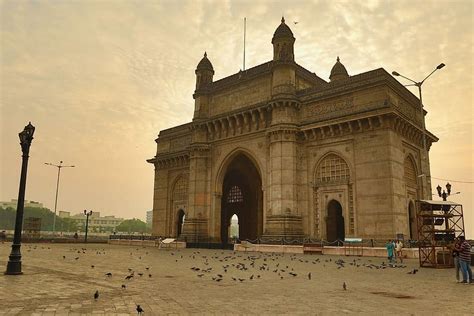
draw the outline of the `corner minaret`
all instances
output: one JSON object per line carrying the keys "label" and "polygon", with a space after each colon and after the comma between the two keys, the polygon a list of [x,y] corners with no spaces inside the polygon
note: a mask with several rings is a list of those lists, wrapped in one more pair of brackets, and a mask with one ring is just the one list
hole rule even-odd
{"label": "corner minaret", "polygon": [[209,108],[208,110],[208,89],[209,84],[213,82],[214,70],[212,64],[207,57],[207,53],[205,51],[204,56],[198,64],[195,71],[196,77],[196,88],[195,92],[193,96],[195,100],[195,108],[193,121],[194,120],[208,117]]}
{"label": "corner minaret", "polygon": [[295,39],[291,30],[285,23],[284,17],[282,17],[281,23],[277,28],[273,35],[272,42],[274,50],[273,59],[275,61],[290,62],[294,61],[294,45]]}
{"label": "corner minaret", "polygon": [[347,71],[345,67],[340,61],[339,55],[335,64],[331,70],[329,78],[331,82],[342,79],[348,78],[349,76]]}
{"label": "corner minaret", "polygon": [[207,51],[206,53],[205,51],[204,56],[198,64],[196,70],[195,69],[196,79],[196,91],[197,91],[213,81],[214,70],[212,65],[208,58],[207,57]]}
{"label": "corner minaret", "polygon": [[274,54],[273,59],[272,97],[292,97],[295,93],[295,74],[294,49],[294,45],[295,39],[291,30],[285,23],[284,17],[281,18],[281,23],[277,28],[274,33],[272,40]]}

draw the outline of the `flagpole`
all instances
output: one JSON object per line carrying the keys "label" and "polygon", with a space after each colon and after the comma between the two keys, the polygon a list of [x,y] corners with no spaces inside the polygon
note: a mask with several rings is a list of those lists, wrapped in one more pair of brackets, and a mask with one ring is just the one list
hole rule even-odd
{"label": "flagpole", "polygon": [[245,70],[245,50],[246,46],[245,48],[246,42],[246,17],[244,17],[244,36],[243,41],[244,39],[243,46],[243,70]]}

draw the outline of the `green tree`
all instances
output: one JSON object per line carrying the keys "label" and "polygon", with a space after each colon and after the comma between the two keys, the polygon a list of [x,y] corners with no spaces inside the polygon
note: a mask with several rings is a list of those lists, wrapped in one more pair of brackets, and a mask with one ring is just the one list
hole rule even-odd
{"label": "green tree", "polygon": [[148,231],[148,229],[145,222],[142,221],[138,219],[132,218],[134,219],[125,220],[119,225],[116,227],[116,231],[123,232],[136,233],[136,232],[140,233],[144,233]]}
{"label": "green tree", "polygon": [[[52,231],[53,225],[54,213],[46,208],[38,208],[24,207],[24,213],[23,220],[29,217],[37,218],[41,218],[41,231]],[[12,208],[0,208],[0,229],[5,230],[13,230],[15,225],[16,217],[16,210]],[[70,223],[67,219],[60,218],[59,216],[56,216],[56,231],[76,231],[76,227]]]}

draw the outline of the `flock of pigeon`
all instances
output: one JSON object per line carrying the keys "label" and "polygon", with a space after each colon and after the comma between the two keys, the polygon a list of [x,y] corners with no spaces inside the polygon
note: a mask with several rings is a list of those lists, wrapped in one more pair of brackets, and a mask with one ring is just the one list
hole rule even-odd
{"label": "flock of pigeon", "polygon": [[[194,260],[200,261],[200,265],[195,265],[189,268],[195,272],[197,277],[202,278],[208,277],[211,281],[220,282],[225,279],[240,283],[246,281],[251,281],[271,277],[272,275],[282,280],[286,278],[295,278],[303,274],[294,270],[294,268],[288,265],[282,266],[278,260],[285,254],[277,253],[263,253],[247,254],[234,252],[230,253],[221,252],[219,256],[217,252],[212,256],[201,255],[200,251],[194,251],[189,257]],[[348,265],[357,268],[377,269],[398,268],[402,269],[407,267],[406,265],[382,262],[381,264],[374,264],[369,258],[368,263],[362,262],[360,258],[355,258],[349,261],[341,259],[333,260],[332,258],[324,259],[320,257],[304,259],[292,253],[289,258],[292,261],[316,265],[321,264],[325,267],[334,264],[339,269],[343,269]],[[234,271],[244,272],[247,277],[238,276],[234,275]],[[310,272],[305,275],[308,280],[312,280],[312,273]],[[342,285],[343,290],[349,289],[345,281]],[[415,269],[407,273],[414,274],[419,270]],[[214,267],[216,266],[220,266],[218,271]],[[176,255],[172,251],[170,255]]]}
{"label": "flock of pigeon", "polygon": [[[128,268],[128,272],[124,279],[126,281],[132,280],[135,276],[135,272],[132,268]],[[78,254],[87,254],[87,248],[81,248],[79,249],[73,248],[69,250]],[[136,304],[136,310],[139,316],[144,313],[144,309],[138,304]],[[94,300],[99,300],[100,296],[99,290],[96,290],[93,296]],[[96,250],[96,255],[106,255],[105,248],[101,250]],[[108,272],[104,274],[106,278],[112,278],[113,276],[112,272]],[[147,267],[145,269],[147,272],[149,278],[152,278],[152,274],[148,272],[151,268]],[[128,287],[124,282],[121,286],[121,289],[124,290]],[[137,272],[138,277],[141,277],[145,274],[142,272]],[[79,260],[80,257],[75,255],[73,260]],[[95,269],[95,265],[90,265],[91,269]],[[64,254],[63,256],[63,261],[67,258]],[[142,257],[138,255],[138,259],[142,260]],[[132,256],[133,254],[131,251],[130,255]],[[139,250],[138,248],[135,250]],[[47,248],[50,249],[50,247]],[[148,254],[148,252],[145,253]]]}
{"label": "flock of pigeon", "polygon": [[[312,273],[301,273],[297,271],[290,265],[282,264],[279,259],[287,255],[279,253],[248,253],[225,251],[218,251],[211,255],[203,255],[200,251],[196,250],[188,255],[190,261],[195,262],[189,269],[196,273],[197,278],[211,280],[215,282],[220,282],[224,280],[237,283],[248,282],[261,279],[275,278],[279,279],[304,277],[312,281]],[[359,258],[353,258],[349,260],[326,258],[318,256],[304,258],[295,254],[290,254],[288,258],[292,261],[314,265],[333,266],[339,269],[343,269],[349,266],[356,268],[375,269],[375,270],[391,268],[403,269],[408,267],[406,265],[382,262],[381,264],[372,263],[371,258],[364,262]],[[130,267],[124,278],[121,287],[122,291],[127,289],[127,283],[138,277],[140,278],[146,275],[151,279],[150,267],[145,267],[146,272],[137,272]],[[76,261],[80,259],[79,255],[88,253],[86,248],[71,248],[70,251],[75,254],[71,257]],[[187,252],[175,251],[170,251],[169,255],[174,257],[176,263],[183,260]],[[130,255],[141,260],[142,256],[137,254],[140,249],[136,247],[137,253],[130,252]],[[144,312],[143,308],[136,303],[136,310],[139,316]],[[106,255],[105,249],[98,250],[94,250],[96,255]],[[99,300],[100,296],[99,289],[93,295],[94,300]],[[105,278],[114,278],[112,272],[104,273]],[[344,281],[341,288],[345,291],[348,290],[348,284]],[[419,270],[414,269],[406,273],[415,275]],[[32,245],[26,250],[37,249],[36,245]],[[63,260],[70,259],[63,254]],[[95,269],[95,265],[90,265],[91,269]],[[49,247],[42,247],[42,249],[52,249]],[[145,254],[149,254],[146,250]]]}

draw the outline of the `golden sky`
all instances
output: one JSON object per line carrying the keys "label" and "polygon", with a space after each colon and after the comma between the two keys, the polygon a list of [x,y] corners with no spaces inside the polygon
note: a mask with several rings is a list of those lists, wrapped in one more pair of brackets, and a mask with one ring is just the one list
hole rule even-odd
{"label": "golden sky", "polygon": [[[152,208],[154,167],[144,161],[156,154],[155,139],[160,130],[191,121],[193,113],[194,70],[205,50],[214,66],[216,80],[233,74],[242,67],[242,40],[243,18],[247,16],[247,69],[272,59],[271,39],[283,13],[296,38],[295,60],[327,81],[337,55],[351,75],[382,67],[389,72],[395,70],[415,80],[421,80],[442,61],[447,65],[423,84],[423,99],[427,112],[426,127],[441,139],[433,145],[430,156],[432,176],[441,179],[461,180],[469,183],[451,182],[454,192],[462,192],[450,198],[464,205],[465,221],[470,227],[467,235],[474,239],[473,156],[473,4],[470,0],[447,1],[191,1],[110,1],[11,1],[1,0],[0,127],[1,138],[0,201],[17,198],[21,158],[18,134],[30,120],[36,127],[35,138],[31,147],[26,199],[40,201],[53,210],[57,170],[47,166],[43,162],[74,164],[76,168],[62,170],[58,209],[79,212],[86,209],[128,218],[145,218],[145,211]],[[432,178],[433,187],[447,182]]]}

